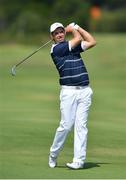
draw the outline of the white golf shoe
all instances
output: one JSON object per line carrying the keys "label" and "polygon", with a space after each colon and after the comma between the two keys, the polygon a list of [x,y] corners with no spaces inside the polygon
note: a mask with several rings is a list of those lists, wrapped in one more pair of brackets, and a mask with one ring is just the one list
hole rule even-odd
{"label": "white golf shoe", "polygon": [[57,164],[57,159],[55,157],[49,156],[49,167],[51,168],[55,168]]}
{"label": "white golf shoe", "polygon": [[67,163],[66,166],[71,169],[83,169],[84,167],[84,163],[82,162],[74,162],[70,163]]}

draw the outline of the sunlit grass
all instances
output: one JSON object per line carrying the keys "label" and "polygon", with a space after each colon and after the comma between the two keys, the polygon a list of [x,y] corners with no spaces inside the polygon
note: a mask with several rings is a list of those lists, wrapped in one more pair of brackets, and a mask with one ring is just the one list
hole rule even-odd
{"label": "sunlit grass", "polygon": [[88,69],[92,88],[93,88],[93,102],[89,116],[88,125],[89,130],[86,165],[85,163],[85,169],[78,171],[70,171],[65,167],[65,163],[72,160],[73,156],[73,133],[70,134],[66,142],[63,150],[58,160],[58,167],[54,169],[48,168],[48,159],[49,149],[53,139],[55,131],[58,125],[60,119],[59,102],[59,94],[60,88],[58,84],[58,75],[52,62],[50,55],[50,45],[40,51],[17,69],[16,77],[12,77],[10,73],[11,67],[37,48],[36,46],[29,46],[17,44],[10,44],[0,45],[0,178],[5,179],[26,179],[30,178],[39,179],[46,179],[50,178],[57,179],[64,179],[105,178],[110,178],[117,179],[126,178],[125,165],[126,167],[126,143],[125,139],[126,135],[126,120],[125,122],[126,114],[126,100],[125,102],[126,94],[125,92],[126,86],[125,80],[126,76],[125,66],[126,68],[126,53],[125,49],[126,45],[126,35],[113,34],[115,35],[100,34],[102,35],[96,35],[97,45],[94,49],[86,51],[82,56]]}

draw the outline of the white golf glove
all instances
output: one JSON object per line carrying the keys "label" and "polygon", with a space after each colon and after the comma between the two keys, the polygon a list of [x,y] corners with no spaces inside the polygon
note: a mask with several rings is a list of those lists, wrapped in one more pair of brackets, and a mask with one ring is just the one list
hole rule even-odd
{"label": "white golf glove", "polygon": [[79,26],[80,25],[75,24],[75,22],[73,22],[69,24],[70,26],[77,30],[78,30]]}

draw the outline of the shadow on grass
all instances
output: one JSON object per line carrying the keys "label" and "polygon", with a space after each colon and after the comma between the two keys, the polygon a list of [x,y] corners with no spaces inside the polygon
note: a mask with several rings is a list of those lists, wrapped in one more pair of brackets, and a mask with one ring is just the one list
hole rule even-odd
{"label": "shadow on grass", "polygon": [[87,162],[84,164],[84,168],[82,169],[87,169],[96,167],[100,167],[100,164],[102,163],[95,163],[91,162]]}
{"label": "shadow on grass", "polygon": [[[110,163],[97,163],[91,162],[87,162],[84,164],[84,168],[79,170],[94,168],[99,167],[102,165],[100,164],[108,164]],[[61,165],[57,166],[57,168],[67,168],[67,166],[63,165],[65,166],[59,166]]]}

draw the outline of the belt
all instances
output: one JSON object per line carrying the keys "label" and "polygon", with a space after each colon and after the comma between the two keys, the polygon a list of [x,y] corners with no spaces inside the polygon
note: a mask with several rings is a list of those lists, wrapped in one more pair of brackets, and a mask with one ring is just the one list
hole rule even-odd
{"label": "belt", "polygon": [[62,87],[61,85],[62,89],[72,89],[77,90],[84,89],[90,86],[86,85],[88,86],[70,86],[62,85]]}

